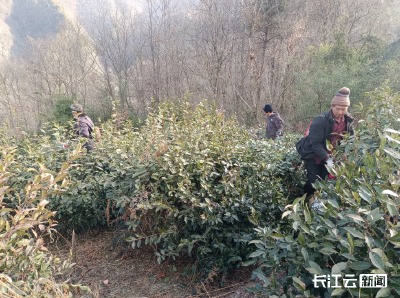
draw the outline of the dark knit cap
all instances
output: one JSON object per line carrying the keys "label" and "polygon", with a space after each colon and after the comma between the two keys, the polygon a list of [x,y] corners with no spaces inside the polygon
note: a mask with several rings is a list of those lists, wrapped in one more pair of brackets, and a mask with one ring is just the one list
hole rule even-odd
{"label": "dark knit cap", "polygon": [[265,113],[271,113],[273,112],[273,108],[272,105],[268,104],[263,108],[263,109]]}

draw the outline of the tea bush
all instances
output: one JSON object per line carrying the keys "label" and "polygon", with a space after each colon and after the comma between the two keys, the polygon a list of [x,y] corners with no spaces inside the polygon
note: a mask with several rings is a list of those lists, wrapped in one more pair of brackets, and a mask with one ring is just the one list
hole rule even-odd
{"label": "tea bush", "polygon": [[[359,106],[359,111],[365,118],[358,123],[355,139],[345,141],[335,158],[345,160],[330,172],[337,180],[317,182],[315,197],[323,201],[323,209],[312,210],[304,196],[296,200],[285,208],[282,217],[289,219],[292,228],[282,232],[275,228],[260,225],[257,229],[260,237],[252,242],[258,249],[249,256],[254,260],[247,263],[257,263],[261,265],[253,273],[253,278],[258,278],[262,283],[257,283],[251,290],[266,293],[274,297],[294,297],[293,284],[296,289],[307,297],[400,297],[399,257],[400,253],[399,196],[400,154],[399,150],[400,138],[400,125],[397,112],[400,107],[400,95],[385,87],[370,94],[372,103],[370,107]],[[388,274],[388,288],[378,289],[359,287],[359,274]],[[323,288],[321,283],[317,284],[319,288],[314,287],[313,275],[339,275],[337,288]],[[344,288],[343,278],[350,274],[355,276],[357,288]],[[278,278],[277,272],[284,271],[284,277]],[[335,285],[335,278],[331,276],[331,286]]]}
{"label": "tea bush", "polygon": [[[131,184],[121,181],[115,185],[120,191],[115,198],[116,208],[125,207],[127,222],[132,233],[128,239],[134,248],[146,244],[154,247],[159,262],[167,257],[175,257],[183,253],[196,256],[199,270],[217,267],[224,271],[234,266],[238,266],[253,248],[247,245],[254,235],[253,224],[257,222],[265,225],[286,228],[286,221],[279,218],[285,204],[299,193],[303,172],[292,142],[299,136],[288,135],[276,141],[257,140],[234,120],[227,120],[214,108],[208,108],[206,102],[199,104],[193,111],[188,103],[182,102],[179,106],[169,103],[160,105],[158,112],[150,113],[145,124],[135,138],[135,142],[125,158],[129,160],[131,156],[137,156],[141,162],[131,179],[135,182]],[[134,188],[133,195],[126,195]]]}
{"label": "tea bush", "polygon": [[[298,195],[303,178],[303,168],[292,143],[299,137],[289,134],[278,140],[257,140],[236,121],[228,119],[205,101],[192,110],[187,101],[176,103],[163,103],[157,109],[150,112],[143,126],[135,129],[130,121],[120,122],[115,110],[111,120],[101,125],[102,137],[95,150],[75,157],[79,162],[69,170],[69,183],[64,192],[50,194],[48,208],[56,212],[59,228],[74,229],[110,223],[126,224],[125,235],[133,248],[146,244],[153,247],[159,261],[185,253],[198,259],[198,270],[210,270],[217,267],[224,271],[243,262],[246,256],[255,249],[247,243],[256,236],[252,225],[257,224],[278,227],[282,230],[288,228],[287,219],[280,219],[283,207]],[[56,144],[64,143],[71,138],[71,130],[61,126],[43,128],[41,134],[24,134],[22,138],[8,137],[4,130],[0,139],[1,146],[16,146],[15,159],[26,169],[39,162],[52,171],[61,171],[65,165],[64,160],[70,160],[74,153],[71,148],[59,149]],[[20,171],[9,179],[9,185],[20,190],[31,174],[26,171]],[[15,207],[20,203],[12,190],[5,197],[6,202]],[[20,200],[26,199],[22,193]]]}
{"label": "tea bush", "polygon": [[[299,137],[289,134],[276,141],[258,140],[236,121],[227,119],[205,100],[193,110],[186,101],[175,103],[163,103],[155,110],[150,112],[145,123],[140,129],[134,128],[130,121],[120,122],[116,113],[110,121],[102,124],[102,137],[95,150],[83,155],[78,164],[69,171],[69,185],[64,193],[51,195],[49,201],[49,209],[57,212],[56,216],[61,228],[73,229],[107,223],[127,224],[127,239],[134,248],[146,243],[154,248],[159,261],[185,253],[198,259],[198,270],[217,267],[224,271],[233,266],[238,266],[253,249],[248,242],[255,237],[253,224],[258,224],[287,228],[286,219],[279,218],[284,206],[297,196],[303,179],[303,168],[292,143]],[[0,139],[0,143],[10,146],[17,146],[16,159],[27,168],[39,161],[54,172],[63,167],[63,160],[70,158],[72,150],[56,149],[57,141],[62,143],[71,138],[67,128],[57,126],[45,129],[40,135],[25,134],[21,140],[3,135]],[[10,180],[12,187],[21,187],[28,174],[22,171]],[[11,205],[18,203],[11,197],[5,197]]]}
{"label": "tea bush", "polygon": [[[107,203],[105,199],[101,197],[103,187],[96,183],[103,174],[97,167],[101,164],[102,159],[97,159],[89,166],[84,166],[91,161],[90,157],[86,156],[79,161],[82,165],[72,168],[69,175],[70,185],[67,192],[60,194],[54,194],[49,197],[49,206],[50,210],[57,211],[56,217],[60,224],[59,228],[66,228],[75,229],[81,227],[92,226],[96,224],[105,222],[104,217]],[[54,171],[59,171],[64,164],[64,160],[68,160],[73,150],[64,150],[56,148],[56,142],[48,135],[36,135],[28,134],[21,138],[17,139],[4,137],[2,139],[7,139],[7,146],[16,146],[17,150],[14,154],[16,160],[27,169],[38,162],[42,163],[47,168]],[[12,177],[9,182],[10,186],[17,189],[21,188],[30,174],[25,171],[21,171]],[[10,196],[6,196],[5,201],[14,206],[19,204],[12,192]],[[100,189],[100,195],[96,196],[97,195]],[[56,129],[50,131],[54,133]]]}
{"label": "tea bush", "polygon": [[[66,162],[62,170],[57,173],[47,170],[40,162],[26,171],[32,176],[24,181],[24,187],[11,189],[8,184],[8,180],[21,171],[25,171],[24,167],[16,163],[13,155],[17,149],[0,147],[2,158],[0,162],[0,252],[1,259],[0,264],[0,271],[1,297],[71,297],[73,290],[90,291],[89,288],[76,285],[72,285],[65,282],[57,283],[54,278],[73,266],[67,261],[62,262],[48,253],[43,240],[43,236],[52,234],[56,223],[53,219],[54,213],[46,209],[47,202],[46,196],[62,191],[68,182],[65,178],[71,166],[71,162]],[[6,193],[12,193],[19,202],[17,206],[12,208],[6,203],[2,202]]]}
{"label": "tea bush", "polygon": [[[131,166],[131,161],[125,161],[117,151],[122,149],[126,151],[135,138],[135,131],[131,129],[130,121],[125,124],[123,129],[117,128],[120,124],[116,122],[117,115],[114,114],[113,120],[108,121],[102,125],[103,134],[100,143],[96,143],[97,148],[91,152],[80,156],[79,164],[70,170],[68,191],[49,196],[49,210],[57,211],[56,217],[59,222],[58,229],[76,229],[92,227],[98,225],[104,225],[108,221],[106,217],[108,202],[116,191],[116,183],[127,178],[124,171]],[[7,135],[5,130],[0,131],[0,146],[16,146],[15,159],[26,168],[30,168],[35,163],[40,162],[49,169],[57,171],[63,167],[64,160],[68,160],[73,152],[75,144],[70,142],[72,129],[56,125],[43,127],[40,134],[30,133],[25,133],[19,138]],[[22,170],[8,181],[11,187],[20,188],[29,175]],[[19,204],[12,196],[6,197],[6,201],[11,204]],[[62,148],[61,144],[69,144],[67,149]],[[111,219],[117,215],[109,214]]]}

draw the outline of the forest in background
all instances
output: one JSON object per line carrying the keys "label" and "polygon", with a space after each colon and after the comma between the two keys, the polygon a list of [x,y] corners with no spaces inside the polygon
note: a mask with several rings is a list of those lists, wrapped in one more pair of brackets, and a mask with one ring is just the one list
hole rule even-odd
{"label": "forest in background", "polygon": [[18,131],[22,128],[37,132],[42,124],[56,119],[64,124],[70,117],[68,106],[74,101],[81,103],[96,122],[100,117],[103,121],[111,118],[113,102],[118,99],[120,111],[135,121],[146,116],[148,107],[167,100],[179,99],[188,95],[193,106],[205,98],[214,102],[229,115],[236,115],[239,121],[247,125],[264,124],[262,107],[269,102],[283,115],[287,130],[304,131],[307,121],[328,108],[331,99],[340,87],[346,86],[351,89],[352,104],[369,101],[363,94],[380,86],[388,77],[393,88],[398,90],[399,43],[397,34],[389,23],[388,12],[394,1],[364,0],[337,0],[331,1],[309,0],[257,0],[253,1],[229,0],[182,1],[168,0],[146,1],[139,11],[114,5],[109,0],[96,0],[91,16],[80,21],[64,21],[57,34],[35,39],[29,38],[22,55],[2,62],[0,66],[0,120]]}

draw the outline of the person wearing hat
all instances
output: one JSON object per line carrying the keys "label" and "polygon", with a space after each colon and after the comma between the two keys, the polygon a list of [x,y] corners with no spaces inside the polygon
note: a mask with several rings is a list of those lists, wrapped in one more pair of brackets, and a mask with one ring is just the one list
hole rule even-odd
{"label": "person wearing hat", "polygon": [[304,187],[304,192],[311,196],[315,191],[313,184],[317,179],[324,180],[329,174],[327,167],[332,168],[334,161],[331,156],[331,152],[327,149],[326,142],[328,140],[335,151],[339,144],[344,134],[354,135],[354,119],[347,111],[350,104],[350,89],[346,87],[342,87],[337,93],[331,102],[331,109],[314,118],[309,128],[309,132],[305,141],[304,148],[301,155],[305,162],[305,166],[307,173],[307,181]]}
{"label": "person wearing hat", "polygon": [[274,139],[278,136],[282,136],[283,134],[283,126],[284,122],[281,118],[278,112],[273,112],[273,108],[272,105],[268,104],[266,105],[265,105],[263,109],[267,117],[266,138],[269,139]]}
{"label": "person wearing hat", "polygon": [[92,133],[94,130],[94,125],[91,119],[85,114],[81,105],[79,104],[72,104],[70,107],[75,121],[73,129],[73,133],[74,139],[81,137],[87,138],[88,140],[84,145],[84,146],[88,151],[92,150],[94,145],[92,139]]}

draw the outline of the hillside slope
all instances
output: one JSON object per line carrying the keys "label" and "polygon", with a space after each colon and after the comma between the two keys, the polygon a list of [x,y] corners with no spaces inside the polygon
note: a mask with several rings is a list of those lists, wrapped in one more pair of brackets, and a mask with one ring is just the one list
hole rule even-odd
{"label": "hillside slope", "polygon": [[[97,0],[0,0],[0,61],[10,56],[20,56],[26,43],[27,36],[34,38],[42,38],[50,34],[54,34],[58,32],[60,24],[64,21],[71,21],[78,18],[85,19],[95,8],[101,2]],[[130,6],[137,5],[138,0],[111,0],[119,6],[129,4]]]}

